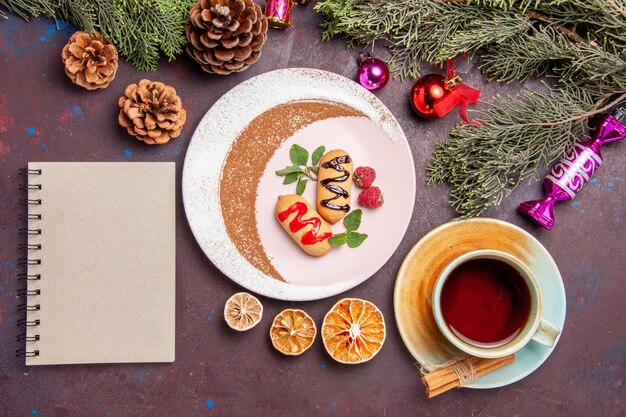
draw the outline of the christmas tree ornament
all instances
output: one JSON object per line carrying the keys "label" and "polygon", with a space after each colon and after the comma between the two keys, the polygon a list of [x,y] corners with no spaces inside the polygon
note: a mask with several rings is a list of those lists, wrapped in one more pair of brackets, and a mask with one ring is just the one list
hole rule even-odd
{"label": "christmas tree ornament", "polygon": [[251,0],[201,0],[192,7],[190,14],[190,22],[186,28],[186,34],[190,43],[187,47],[188,54],[199,63],[205,72],[223,75],[243,71],[258,60],[261,55],[261,49],[266,41],[268,22],[260,7]]}
{"label": "christmas tree ornament", "polygon": [[74,84],[78,85],[88,90],[93,90],[105,88],[112,82],[115,77],[118,66],[118,53],[114,45],[96,32],[87,33],[80,31],[76,31],[71,37],[62,50],[62,60],[65,66],[65,70],[66,74]]}
{"label": "christmas tree ornament", "polygon": [[464,84],[460,76],[456,74],[456,70],[460,64],[465,58],[466,54],[463,55],[456,67],[453,67],[453,59],[447,59],[447,78],[438,74],[429,74],[422,77],[416,81],[412,88],[410,99],[411,105],[416,114],[421,117],[428,120],[441,118],[450,112],[454,107],[458,106],[458,110],[461,117],[466,123],[475,124],[483,123],[479,121],[469,121],[467,117],[468,105],[477,103],[480,96],[480,92]]}
{"label": "christmas tree ornament", "polygon": [[382,60],[372,57],[372,55],[368,53],[361,53],[359,56],[359,67],[357,73],[357,80],[366,90],[375,91],[382,89],[387,83],[390,77],[390,72],[387,64]]}
{"label": "christmas tree ornament", "polygon": [[291,9],[295,4],[295,0],[266,0],[265,5],[265,15],[268,21],[269,27],[277,29],[283,29],[292,26],[291,19]]}
{"label": "christmas tree ornament", "polygon": [[593,140],[575,144],[553,168],[544,180],[545,196],[539,200],[523,202],[517,210],[545,228],[551,230],[555,222],[553,211],[553,205],[559,201],[572,200],[603,162],[603,158],[600,149],[604,144],[626,139],[626,100],[614,107],[610,113],[600,116]]}
{"label": "christmas tree ornament", "polygon": [[132,84],[127,87],[123,95],[118,101],[120,109],[118,120],[120,125],[126,128],[128,133],[147,144],[165,144],[171,139],[178,137],[186,120],[186,111],[183,107],[181,100],[173,87],[161,83],[143,79],[137,84]]}

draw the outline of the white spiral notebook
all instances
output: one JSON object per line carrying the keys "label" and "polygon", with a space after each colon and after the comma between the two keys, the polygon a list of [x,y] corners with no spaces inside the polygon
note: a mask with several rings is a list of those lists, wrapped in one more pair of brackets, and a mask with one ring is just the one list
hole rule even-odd
{"label": "white spiral notebook", "polygon": [[17,321],[21,333],[18,339],[26,344],[17,354],[25,357],[26,365],[138,362],[173,362],[175,355],[175,163],[130,163],[30,162],[25,173],[28,179],[26,206],[28,210],[26,257],[19,262],[27,268],[18,277],[28,285],[18,292],[23,298],[18,309],[26,313]]}

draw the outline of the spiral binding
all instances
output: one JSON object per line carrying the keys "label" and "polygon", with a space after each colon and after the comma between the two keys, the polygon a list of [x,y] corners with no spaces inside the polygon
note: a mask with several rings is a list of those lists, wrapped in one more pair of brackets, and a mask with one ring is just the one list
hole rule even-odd
{"label": "spiral binding", "polygon": [[40,325],[40,321],[39,319],[28,321],[30,320],[24,319],[18,319],[17,326],[20,327],[31,327],[38,326]]}
{"label": "spiral binding", "polygon": [[42,218],[41,214],[32,214],[28,213],[30,214],[20,214],[19,217],[20,220],[41,220]]}
{"label": "spiral binding", "polygon": [[41,175],[42,171],[41,169],[19,169],[19,174],[23,176],[30,175]]}
{"label": "spiral binding", "polygon": [[41,199],[19,199],[19,204],[22,205],[41,205]]}
{"label": "spiral binding", "polygon": [[39,350],[29,351],[23,348],[19,349],[17,349],[16,352],[17,357],[34,357],[39,356]]}
{"label": "spiral binding", "polygon": [[[29,298],[40,295],[41,289],[21,288],[17,290],[17,297],[23,298],[25,302],[18,304],[17,309],[18,312],[24,312],[37,311],[41,310],[41,305],[37,303],[31,304]],[[37,281],[41,279],[41,274],[28,274],[28,267],[32,265],[41,265],[41,259],[33,259],[27,256],[23,258],[18,258],[17,265],[24,267],[27,271],[18,273],[17,280],[21,282]],[[29,336],[25,332],[17,335],[16,340],[19,343],[28,343],[35,342],[40,340],[40,334]],[[27,318],[22,318],[17,320],[17,327],[22,328],[34,327],[40,325],[40,319],[30,320]],[[39,349],[31,350],[25,348],[16,349],[16,357],[35,357],[40,355]],[[19,229],[19,234],[27,236],[42,235],[42,230],[38,228],[31,229],[27,227]],[[19,250],[32,251],[41,250],[41,244],[35,244],[26,242],[19,245]],[[42,190],[41,184],[31,184],[27,183],[18,185],[19,191]],[[18,200],[20,204],[26,206],[38,206],[42,203],[41,199],[33,199],[27,198]],[[23,176],[41,175],[42,169],[20,169],[19,174]],[[33,213],[30,212],[24,215],[20,215],[20,219],[28,221],[35,220],[41,220],[41,214]]]}
{"label": "spiral binding", "polygon": [[42,231],[41,229],[36,229],[20,228],[17,232],[23,235],[41,235]]}
{"label": "spiral binding", "polygon": [[17,336],[16,341],[19,342],[30,342],[39,341],[40,339],[40,335],[30,336],[25,335],[27,334],[21,334]]}
{"label": "spiral binding", "polygon": [[32,274],[22,273],[18,273],[18,281],[34,281],[42,279],[40,274]]}
{"label": "spiral binding", "polygon": [[23,250],[40,250],[41,248],[41,244],[25,244],[23,243],[18,245],[18,249]]}
{"label": "spiral binding", "polygon": [[41,190],[41,184],[20,184],[18,187],[18,189],[22,191],[29,190]]}
{"label": "spiral binding", "polygon": [[33,305],[29,305],[22,303],[23,304],[19,304],[17,308],[17,311],[21,312],[24,311],[38,311],[41,309],[40,304]]}
{"label": "spiral binding", "polygon": [[20,297],[25,297],[33,295],[39,295],[41,294],[41,290],[40,289],[30,290],[24,288],[17,290],[17,296]]}

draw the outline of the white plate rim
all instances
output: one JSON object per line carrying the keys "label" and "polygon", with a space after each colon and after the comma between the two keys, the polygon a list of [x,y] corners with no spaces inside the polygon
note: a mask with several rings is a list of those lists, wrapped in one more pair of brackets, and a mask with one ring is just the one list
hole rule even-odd
{"label": "white plate rim", "polygon": [[[411,345],[403,327],[399,323],[396,306],[400,299],[399,290],[399,283],[408,264],[408,259],[414,256],[423,244],[434,235],[447,228],[452,227],[460,222],[493,222],[514,229],[527,237],[535,246],[539,251],[543,252],[544,258],[549,264],[553,272],[550,276],[558,288],[558,294],[559,301],[562,305],[558,312],[559,314],[558,320],[551,320],[552,323],[562,330],[552,348],[542,350],[543,354],[536,356],[537,358],[533,366],[528,367],[523,371],[499,383],[488,383],[482,382],[480,377],[472,383],[464,386],[464,388],[483,389],[499,388],[516,382],[528,376],[542,365],[554,351],[563,332],[566,313],[566,297],[564,284],[559,269],[551,255],[543,245],[533,236],[528,232],[518,226],[508,222],[493,218],[479,217],[466,220],[454,220],[443,224],[433,229],[420,238],[410,250],[405,257],[398,272],[394,287],[394,318],[403,343],[413,358],[419,362],[419,357]],[[504,371],[504,367],[500,370],[494,372]],[[543,280],[538,279],[540,285]]]}
{"label": "white plate rim", "polygon": [[[376,273],[393,255],[402,241],[410,223],[411,215],[404,219],[402,233],[394,247],[389,249],[384,262],[375,269],[341,282],[322,286],[310,286],[289,284],[265,275],[252,266],[237,250],[228,237],[219,205],[219,182],[223,160],[239,132],[255,117],[275,106],[297,100],[322,100],[346,105],[359,111],[381,127],[393,141],[404,147],[411,162],[411,179],[408,188],[414,208],[416,186],[414,161],[406,136],[394,116],[378,98],[355,82],[337,74],[311,68],[291,68],[275,70],[255,76],[234,87],[217,100],[200,121],[189,143],[183,167],[182,180],[183,205],[192,234],[207,257],[224,275],[250,291],[272,298],[291,301],[305,301],[321,299],[339,294],[360,284]],[[203,140],[202,136],[213,137],[223,134],[228,140],[217,141]],[[228,117],[234,105],[239,111],[239,121]],[[264,98],[262,104],[254,101],[255,94],[262,94]],[[207,175],[202,166],[211,166],[211,175]],[[210,226],[214,237],[206,236]],[[208,206],[209,216],[201,215]],[[207,223],[209,219],[215,222],[211,226]]]}

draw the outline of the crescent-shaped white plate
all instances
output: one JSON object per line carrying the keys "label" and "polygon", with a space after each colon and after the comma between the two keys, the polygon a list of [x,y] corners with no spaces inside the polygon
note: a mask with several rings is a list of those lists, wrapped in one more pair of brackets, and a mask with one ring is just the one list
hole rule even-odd
{"label": "crescent-shaped white plate", "polygon": [[[411,152],[405,136],[397,121],[380,100],[355,82],[336,74],[314,69],[282,69],[259,75],[240,84],[221,97],[206,114],[198,126],[190,142],[185,159],[182,182],[184,207],[192,232],[207,257],[227,276],[250,291],[273,298],[296,301],[320,299],[341,293],[363,282],[377,272],[393,254],[402,240],[411,218],[415,199],[415,172]],[[353,249],[343,246],[318,259],[305,255],[280,227],[272,210],[278,195],[294,193],[295,184],[283,185],[282,180],[273,173],[276,164],[289,165],[288,148],[294,140],[311,151],[321,143],[328,149],[342,148],[348,150],[357,165],[373,166],[377,171],[376,183],[384,192],[385,204],[377,210],[364,210],[362,225],[358,232],[368,233],[369,237],[359,248]],[[223,164],[232,145],[240,133],[253,119],[275,106],[301,100],[334,102],[351,107],[366,117],[347,117],[315,122],[297,132],[277,148],[265,171],[257,174],[261,177],[256,204],[257,228],[266,253],[285,281],[275,279],[260,272],[239,253],[227,232],[220,204],[219,186]],[[310,184],[304,197],[311,201],[315,186]],[[342,134],[319,137],[324,130]],[[355,199],[359,189],[353,188],[353,208],[357,207]],[[335,233],[343,230],[340,222],[332,227]],[[325,272],[333,271],[325,280]]]}

